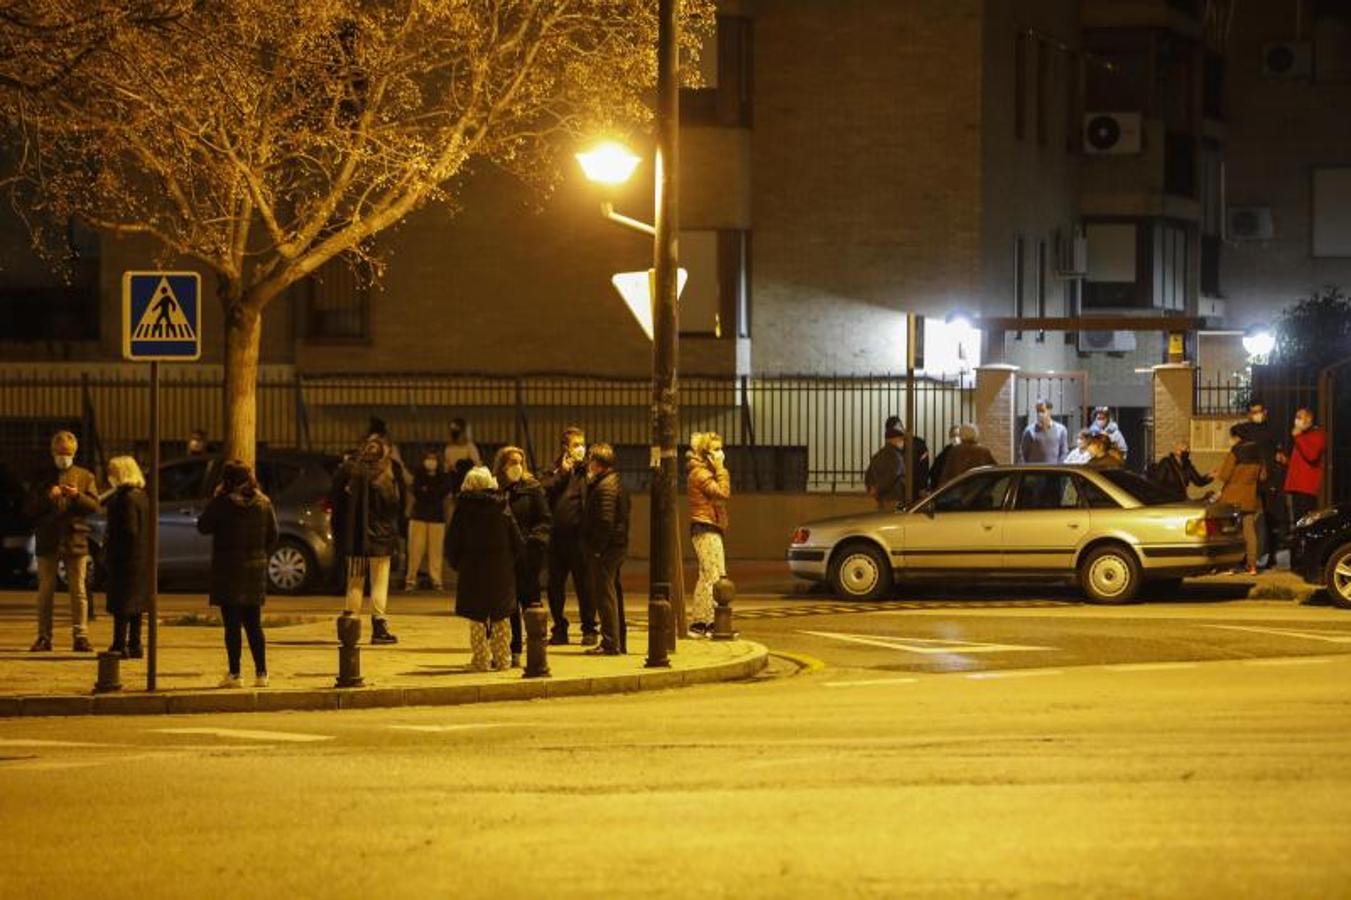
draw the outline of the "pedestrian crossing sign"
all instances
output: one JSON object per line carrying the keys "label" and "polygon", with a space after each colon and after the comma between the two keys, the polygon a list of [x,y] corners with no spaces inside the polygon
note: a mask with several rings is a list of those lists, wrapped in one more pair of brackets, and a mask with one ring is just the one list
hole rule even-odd
{"label": "pedestrian crossing sign", "polygon": [[123,353],[125,359],[144,361],[192,361],[200,358],[201,307],[200,274],[193,272],[144,272],[128,271],[123,276]]}

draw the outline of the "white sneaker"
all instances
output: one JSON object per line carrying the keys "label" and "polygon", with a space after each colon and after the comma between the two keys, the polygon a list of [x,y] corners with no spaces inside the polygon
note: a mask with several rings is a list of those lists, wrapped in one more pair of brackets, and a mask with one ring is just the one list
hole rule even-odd
{"label": "white sneaker", "polygon": [[269,677],[265,672],[256,676],[253,687],[258,688],[267,688],[269,685]]}
{"label": "white sneaker", "polygon": [[229,689],[237,689],[242,687],[242,680],[240,676],[228,673],[218,683],[218,688]]}

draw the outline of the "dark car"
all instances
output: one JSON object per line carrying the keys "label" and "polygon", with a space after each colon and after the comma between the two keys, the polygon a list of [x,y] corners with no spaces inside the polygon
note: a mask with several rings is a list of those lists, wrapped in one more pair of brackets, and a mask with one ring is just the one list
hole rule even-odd
{"label": "dark car", "polygon": [[[273,502],[280,531],[280,542],[268,563],[269,591],[280,594],[298,594],[330,586],[336,579],[337,559],[331,532],[331,507],[327,498],[339,459],[332,455],[295,451],[274,451],[260,454],[255,464],[261,488]],[[197,531],[196,522],[218,483],[222,457],[211,455],[179,459],[161,464],[159,495],[159,577],[163,586],[202,587],[209,581],[212,538]],[[101,516],[91,520],[95,558],[103,542],[104,523]]]}
{"label": "dark car", "polygon": [[1291,568],[1307,582],[1325,587],[1332,601],[1342,608],[1351,608],[1351,505],[1342,505],[1316,511],[1305,516],[1292,529],[1290,544]]}

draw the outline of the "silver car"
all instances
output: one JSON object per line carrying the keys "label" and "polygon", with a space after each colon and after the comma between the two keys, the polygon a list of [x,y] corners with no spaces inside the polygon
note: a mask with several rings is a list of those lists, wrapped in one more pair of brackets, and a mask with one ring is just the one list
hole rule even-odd
{"label": "silver car", "polygon": [[911,507],[809,522],[795,531],[788,553],[789,567],[797,577],[828,583],[841,598],[865,600],[888,596],[897,581],[963,575],[975,579],[1050,578],[1076,580],[1091,603],[1118,604],[1134,601],[1146,581],[1176,585],[1183,578],[1241,565],[1244,555],[1239,513],[1231,505],[1190,501],[1176,502],[1153,484],[1128,471],[1041,465],[984,467],[967,473]]}

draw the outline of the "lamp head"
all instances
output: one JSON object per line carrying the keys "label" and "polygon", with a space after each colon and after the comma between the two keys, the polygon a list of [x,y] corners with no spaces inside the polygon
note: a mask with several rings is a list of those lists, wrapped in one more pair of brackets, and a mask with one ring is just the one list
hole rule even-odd
{"label": "lamp head", "polygon": [[590,181],[603,184],[616,185],[625,182],[632,174],[641,160],[626,147],[616,141],[605,141],[588,150],[575,155],[586,176]]}

